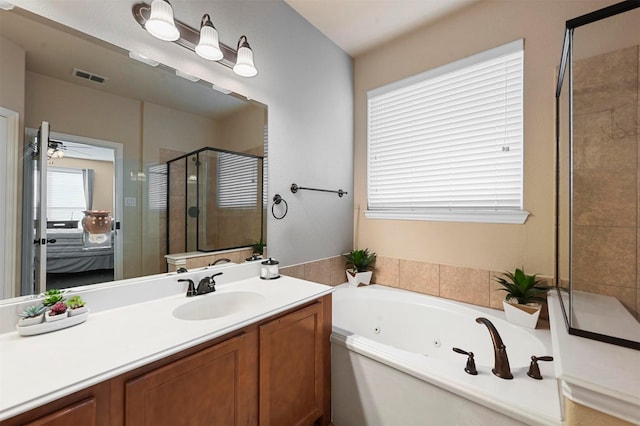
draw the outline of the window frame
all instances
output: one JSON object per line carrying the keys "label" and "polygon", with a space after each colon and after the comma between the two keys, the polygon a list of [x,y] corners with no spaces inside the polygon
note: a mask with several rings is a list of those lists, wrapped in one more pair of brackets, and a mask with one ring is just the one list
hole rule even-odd
{"label": "window frame", "polygon": [[[503,45],[398,81],[386,85],[369,91],[367,95],[367,209],[364,213],[366,218],[372,219],[411,220],[491,223],[523,224],[530,213],[524,209],[524,40],[520,39]],[[522,71],[520,83],[520,129],[519,142],[521,150],[519,160],[519,207],[484,207],[480,208],[464,207],[386,207],[370,208],[371,201],[370,172],[371,168],[370,114],[370,100],[375,97],[385,95],[412,85],[438,77],[515,52],[522,52]]]}

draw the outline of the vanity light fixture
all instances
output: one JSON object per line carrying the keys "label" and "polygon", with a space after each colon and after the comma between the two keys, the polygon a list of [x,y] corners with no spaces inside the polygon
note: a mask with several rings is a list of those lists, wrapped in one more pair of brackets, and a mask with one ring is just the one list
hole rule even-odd
{"label": "vanity light fixture", "polygon": [[153,0],[150,7],[151,9],[149,18],[145,24],[145,28],[150,34],[159,39],[165,41],[174,41],[180,39],[180,33],[174,22],[173,10],[171,5],[168,0]]}
{"label": "vanity light fixture", "polygon": [[253,52],[249,45],[246,35],[242,35],[238,42],[237,55],[237,59],[236,63],[233,68],[233,71],[237,74],[244,77],[252,77],[257,75],[257,70],[255,67],[253,59]]}
{"label": "vanity light fixture", "polygon": [[217,29],[212,24],[209,14],[204,14],[201,21],[199,44],[195,48],[195,52],[202,58],[213,61],[218,61],[224,57],[219,45],[219,37]]}
{"label": "vanity light fixture", "polygon": [[245,35],[240,37],[235,50],[219,41],[219,34],[212,22],[209,14],[203,15],[199,31],[173,18],[173,9],[167,0],[153,0],[151,4],[141,3],[133,5],[132,12],[135,20],[145,29],[157,38],[175,43],[194,52],[199,56],[205,59],[217,62],[232,69],[238,75],[245,77],[254,77],[258,72],[254,62],[254,55]]}

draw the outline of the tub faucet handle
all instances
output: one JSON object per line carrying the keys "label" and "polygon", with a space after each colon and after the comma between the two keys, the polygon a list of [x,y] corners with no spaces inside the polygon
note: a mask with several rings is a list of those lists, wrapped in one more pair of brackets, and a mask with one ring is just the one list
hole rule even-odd
{"label": "tub faucet handle", "polygon": [[474,355],[473,352],[468,352],[463,350],[459,348],[453,347],[453,351],[460,354],[466,355],[468,356],[466,366],[464,370],[467,373],[471,375],[476,375],[478,374],[475,363],[474,359]]}
{"label": "tub faucet handle", "polygon": [[532,378],[538,380],[542,380],[543,378],[540,372],[539,367],[537,361],[553,361],[553,356],[542,356],[540,357],[532,356],[530,366],[527,375]]}

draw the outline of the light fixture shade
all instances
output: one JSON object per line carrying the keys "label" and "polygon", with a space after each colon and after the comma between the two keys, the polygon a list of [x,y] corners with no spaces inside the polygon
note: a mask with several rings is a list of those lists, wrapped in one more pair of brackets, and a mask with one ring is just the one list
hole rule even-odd
{"label": "light fixture shade", "polygon": [[179,39],[180,33],[175,24],[173,14],[173,9],[167,0],[153,0],[151,4],[151,10],[150,17],[145,24],[145,28],[150,34],[159,39],[166,41],[174,41]]}
{"label": "light fixture shade", "polygon": [[258,72],[254,64],[253,53],[248,43],[246,36],[242,35],[238,41],[237,58],[236,63],[233,68],[233,71],[238,75],[245,77],[251,77],[256,76]]}
{"label": "light fixture shade", "polygon": [[217,61],[224,57],[219,45],[219,37],[218,32],[213,25],[208,14],[205,14],[202,19],[199,42],[195,49],[196,53],[201,57],[208,60]]}

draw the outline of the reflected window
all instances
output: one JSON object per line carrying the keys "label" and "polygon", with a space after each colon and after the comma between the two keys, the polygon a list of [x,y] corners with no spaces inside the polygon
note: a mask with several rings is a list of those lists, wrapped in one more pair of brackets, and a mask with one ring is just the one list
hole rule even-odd
{"label": "reflected window", "polygon": [[82,169],[60,168],[49,167],[47,173],[47,219],[50,221],[61,221],[80,220],[84,215],[83,211],[86,210],[86,203],[84,191],[84,185]]}
{"label": "reflected window", "polygon": [[147,183],[148,208],[151,210],[160,211],[165,211],[167,208],[167,164],[157,164],[159,165],[148,166]]}
{"label": "reflected window", "polygon": [[236,154],[226,153],[223,152],[218,154],[217,180],[218,187],[217,188],[218,192],[217,203],[219,208],[255,208],[258,202],[258,191],[259,187],[258,182],[258,158],[241,156]]}

